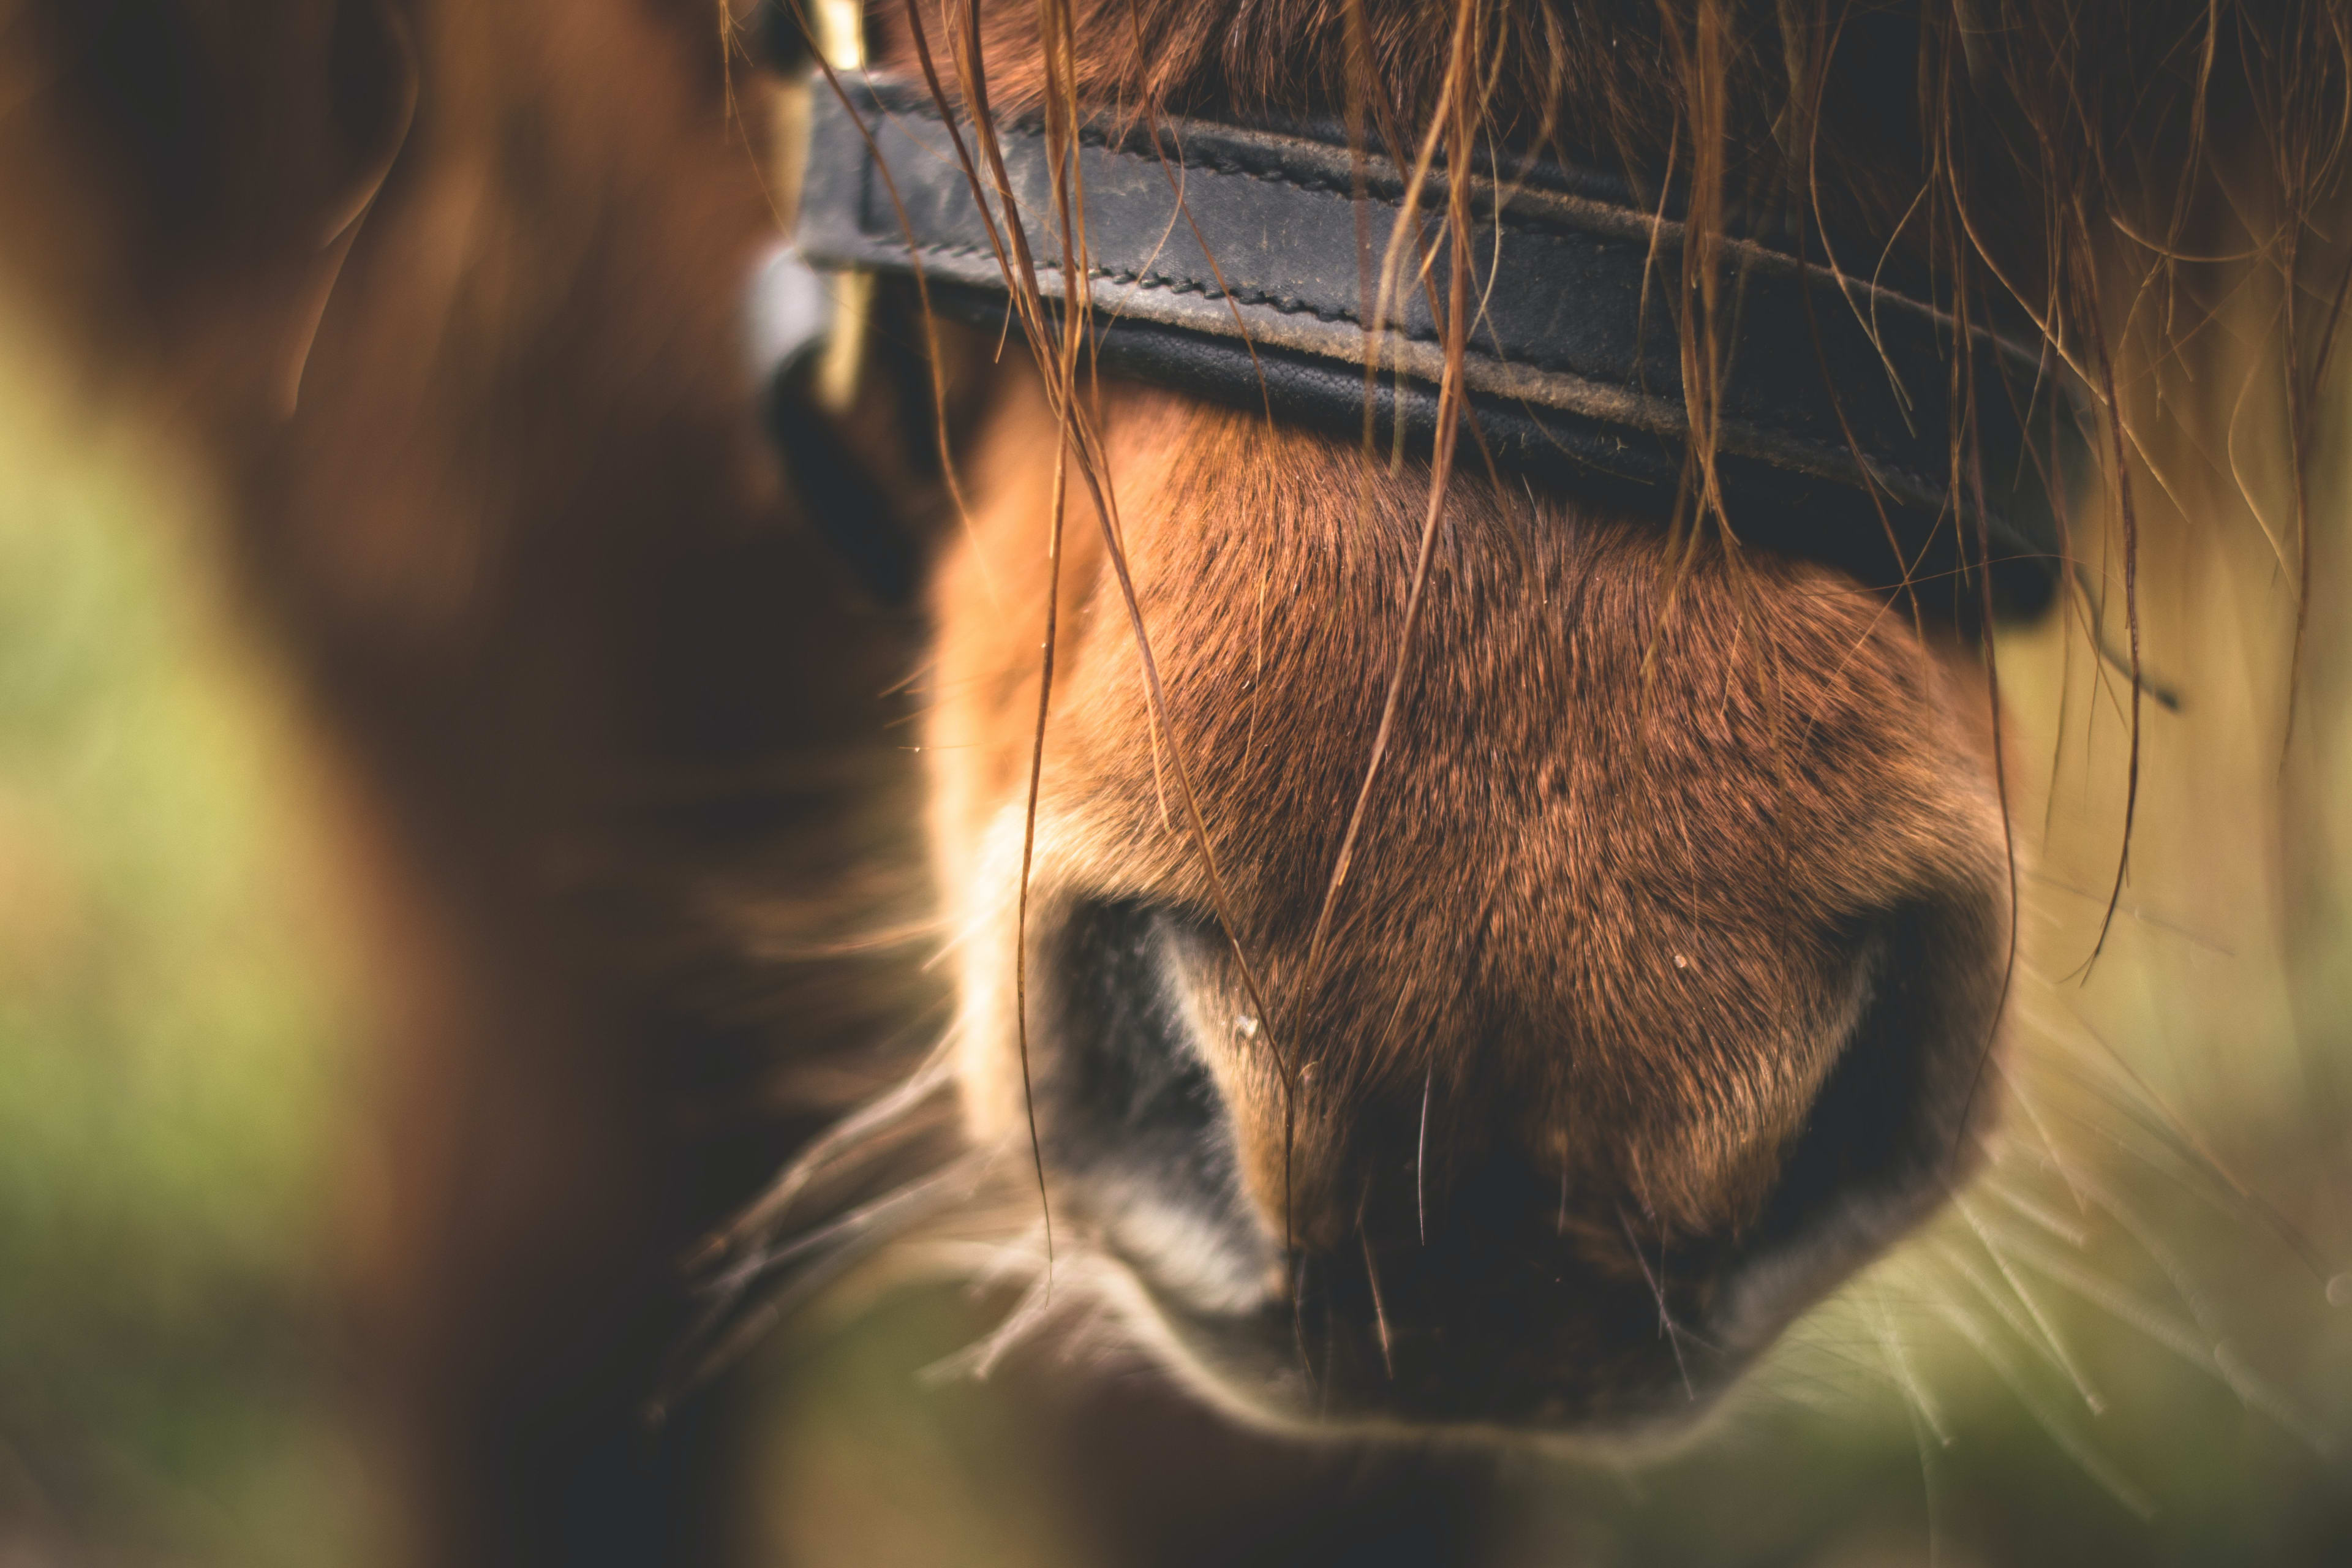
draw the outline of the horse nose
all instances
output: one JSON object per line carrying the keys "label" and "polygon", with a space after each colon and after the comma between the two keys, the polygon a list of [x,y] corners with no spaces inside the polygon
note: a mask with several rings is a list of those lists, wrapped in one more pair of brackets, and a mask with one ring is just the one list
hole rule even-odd
{"label": "horse nose", "polygon": [[[1057,1213],[1077,1219],[1240,1365],[1258,1356],[1271,1380],[1306,1367],[1313,1408],[1339,1416],[1593,1428],[1696,1408],[1808,1301],[1931,1207],[1968,1148],[1972,1078],[1999,997],[1975,981],[2000,925],[1932,900],[1847,922],[1820,941],[1822,987],[1848,1000],[1812,1011],[1827,1067],[1788,1104],[1707,1120],[1675,1097],[1555,1118],[1560,1083],[1538,1089],[1580,1044],[1505,1008],[1433,1015],[1422,1071],[1376,1070],[1329,1082],[1303,1065],[1285,1099],[1250,1077],[1274,1051],[1226,1016],[1236,991],[1214,929],[1172,907],[1138,899],[1075,900],[1045,919],[1031,973],[1034,1105]],[[1706,1152],[1711,1176],[1665,1166],[1675,1151]],[[1330,1037],[1369,1004],[1350,992]],[[1717,1042],[1732,1056],[1766,1051],[1761,1040]]]}

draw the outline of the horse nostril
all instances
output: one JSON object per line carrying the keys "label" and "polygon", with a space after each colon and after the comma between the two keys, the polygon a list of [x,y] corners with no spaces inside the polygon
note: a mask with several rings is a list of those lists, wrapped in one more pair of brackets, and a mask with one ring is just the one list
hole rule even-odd
{"label": "horse nostril", "polygon": [[1999,971],[1990,924],[1979,929],[1958,910],[1923,904],[1898,911],[1883,924],[1872,994],[1783,1162],[1780,1181],[1746,1249],[1783,1284],[1800,1277],[1831,1278],[1881,1247],[1929,1209],[1967,1173],[1987,1102],[1977,1088],[2000,1005]]}
{"label": "horse nostril", "polygon": [[1183,1254],[1196,1296],[1230,1300],[1241,1290],[1258,1291],[1272,1254],[1243,1188],[1232,1118],[1194,1037],[1179,988],[1182,952],[1205,940],[1195,921],[1135,900],[1080,903],[1041,948],[1033,994],[1040,1002],[1035,1089],[1043,1152],[1073,1198],[1118,1241],[1124,1235],[1160,1258]]}
{"label": "horse nostril", "polygon": [[1047,1072],[1056,1153],[1099,1158],[1138,1138],[1155,1143],[1193,1142],[1213,1128],[1220,1114],[1214,1088],[1187,1029],[1170,971],[1172,917],[1139,903],[1124,901],[1083,906],[1045,952],[1054,972],[1039,989],[1054,1002],[1051,1033],[1056,1050]]}

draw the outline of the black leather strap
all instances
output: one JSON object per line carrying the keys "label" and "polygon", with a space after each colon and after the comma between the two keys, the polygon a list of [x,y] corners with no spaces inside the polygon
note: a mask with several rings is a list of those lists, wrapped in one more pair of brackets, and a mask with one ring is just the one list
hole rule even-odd
{"label": "black leather strap", "polygon": [[[2072,408],[2031,348],[1978,331],[1962,362],[1952,321],[1926,302],[1751,240],[1729,240],[1728,366],[1720,404],[1717,470],[1740,537],[1833,562],[1875,582],[1945,583],[1963,607],[1978,595],[1962,564],[1988,560],[2000,611],[2031,616],[2050,602],[2062,549],[2046,500],[2050,481],[2027,430],[2073,427]],[[1350,436],[1364,428],[1367,298],[1376,300],[1405,184],[1392,164],[1351,153],[1343,137],[1178,120],[1116,135],[1090,127],[1080,135],[1088,287],[1107,366],[1190,393]],[[1687,439],[1676,310],[1682,226],[1636,205],[1607,177],[1549,167],[1474,188],[1476,317],[1464,373],[1480,439],[1500,465],[1661,510],[1684,481]],[[1006,311],[1005,275],[937,107],[919,86],[851,76],[840,95],[818,81],[797,240],[816,266],[923,273],[937,303],[994,325]],[[1443,353],[1426,289],[1407,267],[1384,311],[1382,373],[1369,389],[1381,442],[1397,427],[1423,450],[1434,432]],[[1045,135],[1034,122],[998,127],[1016,205],[1047,297],[1066,300]],[[1952,483],[1954,382],[1972,383],[1974,475]],[[1442,174],[1423,187],[1421,252],[1446,198]],[[1474,471],[1483,461],[1467,443],[1458,462]]]}

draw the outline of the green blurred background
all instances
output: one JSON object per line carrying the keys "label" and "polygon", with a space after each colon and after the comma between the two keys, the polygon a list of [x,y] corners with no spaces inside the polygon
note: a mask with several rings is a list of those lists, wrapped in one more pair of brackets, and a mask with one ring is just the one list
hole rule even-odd
{"label": "green blurred background", "polygon": [[[2138,834],[2118,922],[2086,974],[2119,842],[2126,692],[2064,626],[2004,644],[2027,930],[1998,1167],[1954,1212],[1806,1321],[1702,1442],[1647,1461],[1500,1458],[1499,1557],[1508,1563],[2352,1563],[2352,1167],[2340,1064],[2352,1026],[2352,929],[2341,918],[2346,637],[2326,613],[2313,621],[2295,742],[2283,732],[2293,599],[2278,561],[2276,517],[2229,531],[2151,523],[2150,664],[2186,692],[2182,713],[2148,712]],[[357,937],[335,877],[331,804],[284,680],[247,642],[208,549],[204,488],[172,451],[64,383],[20,322],[0,321],[0,1564],[363,1564],[380,1557],[385,1521],[340,1376],[338,1287],[367,1167]],[[1106,1555],[1086,1496],[1040,1453],[1059,1416],[1031,1382],[922,1375],[986,1331],[1000,1302],[911,1289],[866,1309],[815,1311],[763,1354],[768,1422],[754,1537],[777,1563],[1093,1563]],[[2174,486],[2181,506],[2252,507],[2215,481]]]}
{"label": "green blurred background", "polygon": [[338,1126],[349,1068],[322,851],[290,715],[264,663],[235,638],[187,472],[135,427],[94,426],[13,323],[0,329],[0,1562],[313,1563],[349,1561],[361,1545],[358,1466],[334,1414],[330,1309]]}

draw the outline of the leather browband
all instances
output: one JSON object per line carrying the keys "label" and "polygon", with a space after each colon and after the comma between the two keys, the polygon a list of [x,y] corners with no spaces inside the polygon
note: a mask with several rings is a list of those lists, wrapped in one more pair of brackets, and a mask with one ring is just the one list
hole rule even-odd
{"label": "leather browband", "polygon": [[[2046,498],[2056,479],[2026,432],[2053,427],[2074,441],[2073,406],[2033,348],[1980,331],[1969,342],[1982,510],[1953,504],[1954,325],[1928,303],[1752,240],[1732,239],[1724,318],[1730,347],[1718,421],[1717,475],[1739,537],[1834,563],[1881,584],[1911,579],[1966,612],[1979,592],[1960,567],[1988,559],[1999,613],[2032,616],[2051,602],[2063,548]],[[1098,353],[1107,369],[1345,436],[1362,432],[1367,401],[1365,300],[1377,283],[1405,184],[1393,164],[1351,153],[1343,137],[1176,119],[1124,134],[1082,132],[1079,157]],[[1481,177],[1475,190],[1477,313],[1463,373],[1480,439],[1499,466],[1661,512],[1684,481],[1686,429],[1676,311],[1682,226],[1633,205],[1608,177],[1544,166],[1502,186]],[[878,77],[843,76],[841,95],[817,80],[796,244],[816,267],[922,274],[937,306],[992,325],[1005,318],[1007,286],[970,184],[927,90]],[[1434,431],[1443,355],[1424,287],[1396,289],[1371,403],[1383,446],[1401,420],[1407,441],[1425,452]],[[1032,121],[1005,121],[998,135],[1045,294],[1064,300],[1045,132]],[[1423,186],[1421,209],[1443,211],[1447,190],[1439,173]],[[1475,473],[1485,459],[1465,440],[1456,465]],[[877,153],[899,199],[877,174]]]}

